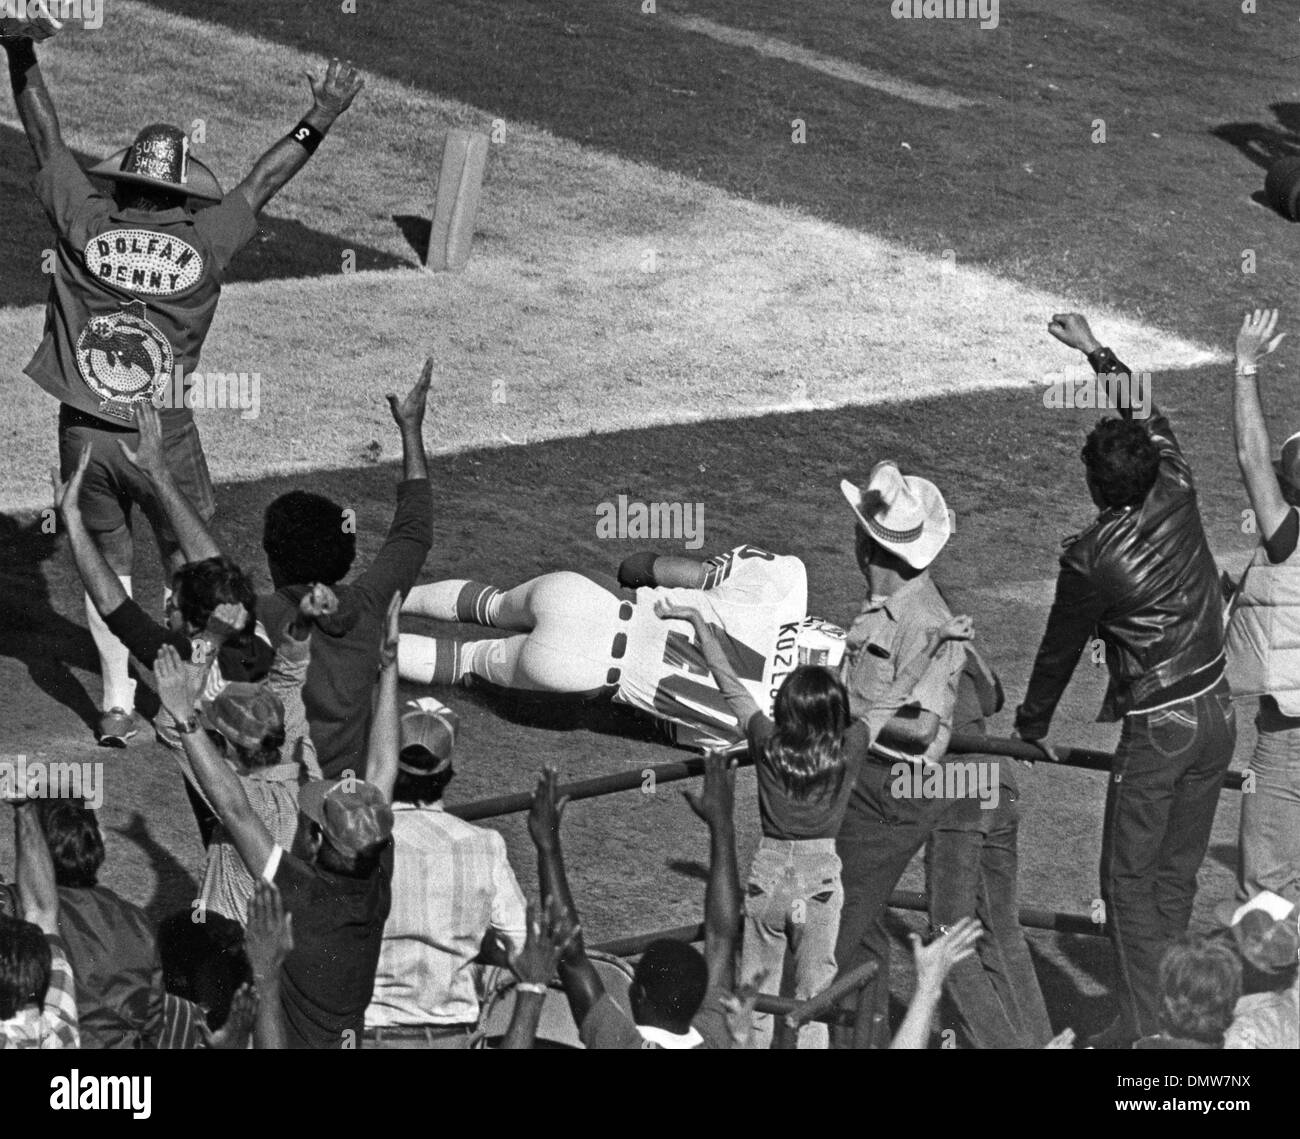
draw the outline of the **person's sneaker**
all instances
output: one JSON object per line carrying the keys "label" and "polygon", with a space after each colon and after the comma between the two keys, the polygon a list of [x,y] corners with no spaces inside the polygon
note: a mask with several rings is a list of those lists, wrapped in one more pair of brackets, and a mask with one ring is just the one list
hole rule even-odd
{"label": "person's sneaker", "polygon": [[100,746],[119,748],[125,748],[129,740],[138,734],[139,728],[138,718],[134,712],[115,707],[101,713],[98,725],[97,739]]}
{"label": "person's sneaker", "polygon": [[1117,1017],[1106,1029],[1087,1038],[1084,1047],[1095,1049],[1130,1049],[1134,1043],[1139,1037],[1126,1026],[1122,1017]]}

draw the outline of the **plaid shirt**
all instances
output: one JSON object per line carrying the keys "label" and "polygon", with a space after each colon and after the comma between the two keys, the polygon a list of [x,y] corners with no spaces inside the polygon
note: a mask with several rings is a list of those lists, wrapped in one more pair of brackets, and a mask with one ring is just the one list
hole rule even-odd
{"label": "plaid shirt", "polygon": [[394,863],[391,907],[384,931],[372,1000],[365,1016],[366,1028],[441,1025],[476,1022],[480,1011],[472,964],[489,927],[514,951],[522,948],[526,934],[526,903],[507,858],[504,840],[497,831],[472,825],[446,813],[441,803],[426,808],[394,802]]}
{"label": "plaid shirt", "polygon": [[59,936],[46,934],[52,957],[50,980],[43,1009],[39,1010],[29,1005],[7,1020],[0,1022],[0,1047],[53,1049],[60,1048],[80,1048],[80,1042],[74,980],[64,944]]}

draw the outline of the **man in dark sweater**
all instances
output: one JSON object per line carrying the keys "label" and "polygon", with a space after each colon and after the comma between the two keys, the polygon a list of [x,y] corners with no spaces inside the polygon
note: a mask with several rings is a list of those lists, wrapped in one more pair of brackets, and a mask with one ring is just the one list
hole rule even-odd
{"label": "man in dark sweater", "polygon": [[279,628],[296,613],[301,596],[317,583],[332,586],[341,606],[336,619],[317,624],[311,635],[311,661],[304,690],[304,702],[321,769],[327,779],[351,769],[358,779],[364,777],[373,688],[386,609],[394,593],[406,594],[416,580],[432,544],[432,499],[422,436],[422,427],[433,362],[428,359],[418,382],[404,400],[390,394],[387,398],[402,438],[404,477],[397,489],[397,506],[387,539],[369,568],[350,582],[339,584],[355,560],[355,513],[319,494],[296,490],[273,501],[265,513],[263,541],[275,592],[258,598],[258,613],[267,628]]}

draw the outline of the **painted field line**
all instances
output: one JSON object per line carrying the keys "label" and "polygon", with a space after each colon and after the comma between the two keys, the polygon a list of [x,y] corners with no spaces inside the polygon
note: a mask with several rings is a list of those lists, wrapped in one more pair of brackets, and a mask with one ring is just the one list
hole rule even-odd
{"label": "painted field line", "polygon": [[749,48],[766,57],[783,60],[829,76],[927,107],[948,110],[959,110],[979,105],[979,101],[936,88],[899,79],[889,74],[826,55],[777,38],[720,24],[703,17],[664,15],[663,19],[672,27],[702,35],[729,46]]}

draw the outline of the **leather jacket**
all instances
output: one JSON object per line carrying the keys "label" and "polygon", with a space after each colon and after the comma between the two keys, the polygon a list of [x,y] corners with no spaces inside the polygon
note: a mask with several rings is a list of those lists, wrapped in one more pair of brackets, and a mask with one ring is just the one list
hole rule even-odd
{"label": "leather jacket", "polygon": [[[1061,557],[1056,594],[1023,703],[1016,713],[1016,729],[1024,739],[1044,738],[1057,704],[1093,631],[1104,643],[1110,683],[1099,720],[1113,720],[1201,671],[1208,685],[1222,668],[1224,645],[1223,603],[1216,565],[1205,538],[1190,471],[1166,417],[1155,407],[1144,425],[1161,451],[1159,477],[1140,506],[1104,509],[1090,527],[1073,539]],[[1106,348],[1089,357],[1098,372],[1128,372]]]}

